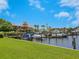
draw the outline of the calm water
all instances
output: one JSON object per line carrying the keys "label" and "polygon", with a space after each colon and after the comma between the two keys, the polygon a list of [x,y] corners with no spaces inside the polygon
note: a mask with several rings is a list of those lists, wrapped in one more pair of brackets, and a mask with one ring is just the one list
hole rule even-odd
{"label": "calm water", "polygon": [[[44,38],[42,39],[42,43],[46,44],[59,46],[68,48],[72,48],[73,49],[72,43],[73,39],[72,36],[70,36],[66,38],[55,38],[48,40],[50,39]],[[76,41],[76,49],[78,49],[79,51],[79,36],[74,36],[74,37]],[[41,44],[41,40],[37,39],[32,40],[35,42],[40,42]]]}

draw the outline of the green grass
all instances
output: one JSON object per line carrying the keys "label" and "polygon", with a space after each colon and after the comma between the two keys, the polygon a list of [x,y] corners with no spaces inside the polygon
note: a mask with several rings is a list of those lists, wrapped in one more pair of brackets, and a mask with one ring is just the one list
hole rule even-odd
{"label": "green grass", "polygon": [[49,46],[41,44],[30,42],[28,41],[18,40],[10,38],[2,38],[4,39],[0,39],[0,59],[79,59],[79,51],[78,51],[67,49],[57,47]]}

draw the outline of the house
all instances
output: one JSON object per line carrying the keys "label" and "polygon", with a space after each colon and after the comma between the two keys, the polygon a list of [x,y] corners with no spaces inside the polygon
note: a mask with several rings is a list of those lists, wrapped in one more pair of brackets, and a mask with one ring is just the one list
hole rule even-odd
{"label": "house", "polygon": [[23,23],[23,24],[19,26],[19,25],[12,24],[13,30],[16,31],[24,31],[22,32],[30,30],[31,27],[26,23]]}

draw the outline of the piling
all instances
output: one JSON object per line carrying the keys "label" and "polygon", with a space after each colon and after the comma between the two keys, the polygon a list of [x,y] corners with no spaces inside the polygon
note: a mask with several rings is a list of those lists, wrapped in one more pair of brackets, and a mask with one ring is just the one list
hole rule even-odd
{"label": "piling", "polygon": [[76,42],[74,37],[72,43],[73,49],[76,49]]}

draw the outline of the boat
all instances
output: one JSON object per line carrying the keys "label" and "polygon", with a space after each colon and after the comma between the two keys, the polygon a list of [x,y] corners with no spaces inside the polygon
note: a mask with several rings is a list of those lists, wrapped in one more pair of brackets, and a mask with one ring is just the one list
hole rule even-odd
{"label": "boat", "polygon": [[31,34],[27,33],[23,33],[22,37],[21,38],[25,40],[30,40],[32,38]]}
{"label": "boat", "polygon": [[46,36],[43,34],[35,34],[31,37],[36,38],[42,38]]}
{"label": "boat", "polygon": [[66,38],[68,36],[64,33],[52,33],[52,38]]}

